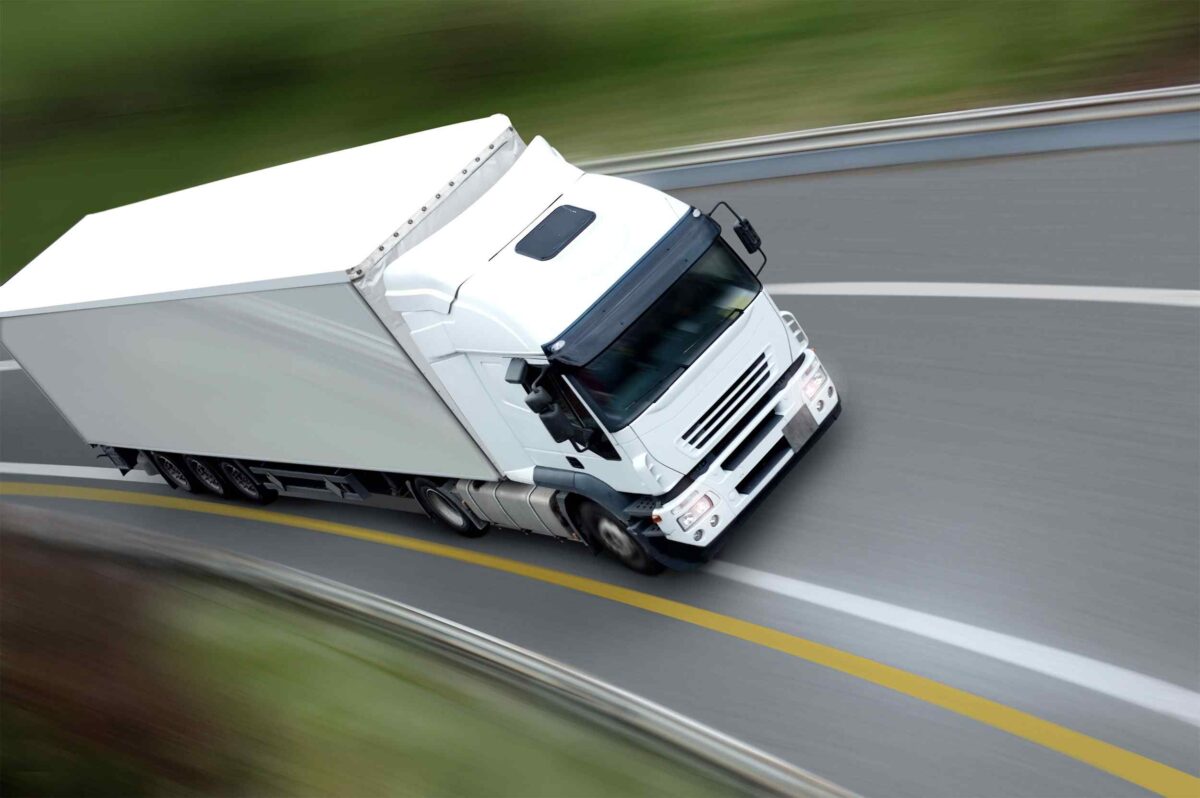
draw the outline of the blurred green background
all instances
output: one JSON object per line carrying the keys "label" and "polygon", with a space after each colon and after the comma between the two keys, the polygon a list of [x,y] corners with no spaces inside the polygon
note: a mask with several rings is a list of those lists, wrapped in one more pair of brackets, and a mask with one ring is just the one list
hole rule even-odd
{"label": "blurred green background", "polygon": [[509,114],[527,139],[541,133],[569,157],[584,157],[792,129],[1011,102],[1195,82],[1200,51],[1200,4],[1192,0],[907,0],[705,1],[685,0],[358,2],[109,1],[0,1],[0,279],[6,279],[85,214],[244,171],[499,111]]}
{"label": "blurred green background", "polygon": [[172,562],[122,557],[39,542],[44,533],[89,539],[110,531],[103,523],[0,505],[0,597],[4,598],[0,647],[0,794],[7,796],[76,796],[126,798],[137,796],[489,797],[510,796],[721,798],[752,795],[751,785],[669,742],[617,724],[582,700],[577,703],[438,645],[435,638],[410,637],[268,589],[255,590]]}

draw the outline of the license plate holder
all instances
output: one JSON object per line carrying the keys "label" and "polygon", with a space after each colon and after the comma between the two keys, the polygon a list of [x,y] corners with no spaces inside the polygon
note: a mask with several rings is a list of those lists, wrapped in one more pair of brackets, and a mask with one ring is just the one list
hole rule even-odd
{"label": "license plate holder", "polygon": [[798,452],[811,437],[818,427],[817,423],[807,406],[802,406],[799,412],[784,426],[783,434],[792,450]]}

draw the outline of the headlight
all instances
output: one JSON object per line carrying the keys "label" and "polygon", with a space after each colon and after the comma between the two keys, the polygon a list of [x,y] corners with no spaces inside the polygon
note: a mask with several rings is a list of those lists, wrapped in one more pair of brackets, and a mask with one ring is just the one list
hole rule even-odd
{"label": "headlight", "polygon": [[[707,495],[702,495],[699,499],[689,505],[678,518],[681,529],[686,531],[691,527],[705,514],[714,507],[712,499]],[[678,508],[676,512],[678,515]]]}
{"label": "headlight", "polygon": [[817,366],[810,375],[807,376],[803,388],[804,393],[807,399],[812,400],[820,390],[827,378],[827,376],[823,366]]}

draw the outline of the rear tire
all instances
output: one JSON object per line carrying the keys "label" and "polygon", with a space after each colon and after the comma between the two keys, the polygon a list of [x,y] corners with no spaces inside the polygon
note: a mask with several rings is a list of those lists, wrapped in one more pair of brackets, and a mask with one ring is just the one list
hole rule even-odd
{"label": "rear tire", "polygon": [[189,473],[201,487],[210,493],[218,497],[227,499],[231,497],[232,490],[227,480],[223,478],[219,469],[213,462],[196,456],[186,455],[182,459]]}
{"label": "rear tire", "polygon": [[628,532],[626,525],[595,504],[588,502],[581,509],[581,519],[587,532],[611,555],[629,569],[645,575],[656,575],[665,570],[664,566],[650,555],[642,542]]}
{"label": "rear tire", "polygon": [[488,527],[478,528],[452,494],[432,481],[424,478],[417,478],[412,481],[412,488],[415,499],[429,517],[463,537],[476,538],[483,536],[488,531]]}
{"label": "rear tire", "polygon": [[255,504],[267,504],[278,498],[278,492],[266,487],[247,470],[238,463],[230,460],[222,460],[217,463],[221,473],[232,489],[232,494]]}
{"label": "rear tire", "polygon": [[159,472],[168,483],[175,488],[190,493],[198,493],[201,489],[199,481],[188,471],[183,458],[177,455],[154,452],[152,458],[155,466]]}

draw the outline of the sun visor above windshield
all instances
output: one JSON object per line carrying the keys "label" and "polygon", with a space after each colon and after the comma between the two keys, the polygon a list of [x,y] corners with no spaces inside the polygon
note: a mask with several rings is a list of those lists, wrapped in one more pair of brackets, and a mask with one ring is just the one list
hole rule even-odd
{"label": "sun visor above windshield", "polygon": [[720,225],[693,208],[594,304],[563,333],[542,347],[551,361],[569,366],[583,366],[598,355],[630,325],[709,248],[720,233]]}

